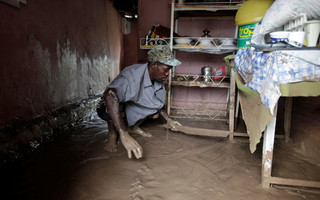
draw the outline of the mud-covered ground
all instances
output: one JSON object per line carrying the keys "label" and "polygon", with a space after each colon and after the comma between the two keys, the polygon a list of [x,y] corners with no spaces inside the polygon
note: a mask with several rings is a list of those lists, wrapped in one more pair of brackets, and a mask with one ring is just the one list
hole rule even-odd
{"label": "mud-covered ground", "polygon": [[[128,159],[121,143],[117,153],[110,153],[103,150],[106,139],[107,129],[106,123],[93,115],[93,118],[77,125],[72,131],[58,138],[53,142],[41,146],[39,150],[22,161],[17,162],[1,171],[1,199],[41,199],[96,200],[210,200],[257,199],[262,200],[279,199],[294,200],[307,199],[316,200],[320,199],[320,190],[305,188],[293,188],[281,186],[276,186],[266,189],[261,187],[260,183],[261,167],[261,143],[253,154],[250,153],[248,139],[244,137],[237,137],[231,142],[226,138],[218,138],[194,136],[169,131],[159,126],[163,121],[159,120],[149,121],[143,124],[143,128],[151,132],[154,136],[148,139],[134,134],[133,136],[142,146],[144,150],[144,155],[142,159]],[[316,160],[299,152],[300,148],[294,142],[284,143],[283,139],[277,139],[275,146],[273,175],[283,177],[320,181],[320,165]],[[296,122],[293,114],[293,127],[299,131],[299,122],[303,128],[303,118],[299,117]],[[303,129],[307,132],[318,132],[319,127]]]}

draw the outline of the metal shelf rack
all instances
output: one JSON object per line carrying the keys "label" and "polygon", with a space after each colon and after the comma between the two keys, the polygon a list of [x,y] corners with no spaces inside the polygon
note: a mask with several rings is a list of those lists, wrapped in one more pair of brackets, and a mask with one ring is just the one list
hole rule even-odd
{"label": "metal shelf rack", "polygon": [[[202,75],[192,74],[176,74],[174,70],[170,73],[168,91],[168,102],[167,109],[169,116],[177,118],[188,118],[206,120],[225,120],[228,124],[228,130],[225,130],[231,141],[233,139],[234,125],[235,99],[235,83],[234,70],[230,68],[230,76],[218,77],[211,76],[209,81],[202,81]],[[170,38],[165,38],[165,44],[169,44],[170,48],[174,51],[184,51],[192,53],[195,52],[213,54],[222,54],[229,53],[231,54],[237,50],[236,41],[236,33],[235,38],[199,37],[173,37],[175,31],[177,33],[179,17],[188,20],[188,19],[201,18],[209,18],[214,20],[227,15],[235,16],[235,14],[242,2],[236,1],[221,2],[185,3],[177,3],[173,0],[171,8],[171,17]],[[172,88],[173,86],[208,88],[226,88],[228,91],[226,102],[228,102],[224,110],[214,109],[208,109],[208,105],[217,103],[213,102],[191,102],[195,105],[185,107],[181,106],[172,105],[172,97],[173,93]],[[209,43],[203,43],[202,40],[209,40]],[[180,38],[180,42],[176,41]],[[212,134],[212,136],[220,136]]]}

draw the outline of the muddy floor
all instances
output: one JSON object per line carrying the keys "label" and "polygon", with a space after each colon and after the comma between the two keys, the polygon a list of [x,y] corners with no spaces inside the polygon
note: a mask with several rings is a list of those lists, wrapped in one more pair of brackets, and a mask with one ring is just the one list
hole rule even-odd
{"label": "muddy floor", "polygon": [[[223,200],[243,199],[262,200],[279,199],[294,200],[307,199],[316,200],[320,199],[320,190],[305,188],[295,188],[276,186],[266,189],[261,187],[260,183],[261,167],[261,143],[258,147],[256,153],[250,154],[248,138],[242,137],[237,137],[231,142],[226,138],[218,138],[194,136],[173,132],[161,127],[163,121],[159,120],[148,121],[143,124],[143,128],[152,132],[153,137],[149,138],[133,135],[142,146],[144,150],[144,155],[142,159],[129,159],[121,144],[117,153],[109,153],[103,150],[106,139],[107,129],[105,122],[94,116],[89,120],[77,125],[72,131],[41,147],[37,152],[25,159],[1,171],[1,199],[49,199],[88,200]],[[320,165],[312,159],[299,154],[294,143],[284,143],[283,139],[277,139],[275,149],[273,175],[284,177],[320,181]]]}

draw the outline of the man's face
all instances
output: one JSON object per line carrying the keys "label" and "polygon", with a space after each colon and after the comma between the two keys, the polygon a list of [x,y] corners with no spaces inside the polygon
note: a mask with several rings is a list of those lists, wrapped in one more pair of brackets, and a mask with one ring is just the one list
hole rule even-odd
{"label": "man's face", "polygon": [[163,83],[167,83],[170,71],[170,70],[172,67],[173,66],[169,66],[161,63],[157,63],[156,66],[156,70],[154,72],[154,79],[155,81]]}

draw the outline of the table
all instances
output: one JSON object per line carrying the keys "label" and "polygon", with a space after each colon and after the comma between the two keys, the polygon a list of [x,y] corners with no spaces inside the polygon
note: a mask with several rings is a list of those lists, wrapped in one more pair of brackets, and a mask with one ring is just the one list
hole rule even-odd
{"label": "table", "polygon": [[288,140],[290,136],[292,97],[299,96],[320,96],[320,49],[316,50],[312,49],[312,52],[307,50],[299,50],[292,53],[286,51],[262,52],[256,52],[251,49],[244,49],[238,51],[235,59],[237,71],[236,81],[239,91],[239,96],[244,119],[250,139],[250,148],[251,152],[255,151],[256,145],[260,140],[263,130],[264,133],[262,159],[261,182],[263,187],[268,187],[272,184],[282,184],[286,185],[310,187],[320,188],[320,182],[310,181],[273,177],[271,175],[276,123],[277,103],[280,96],[286,97],[285,114],[285,140]]}

